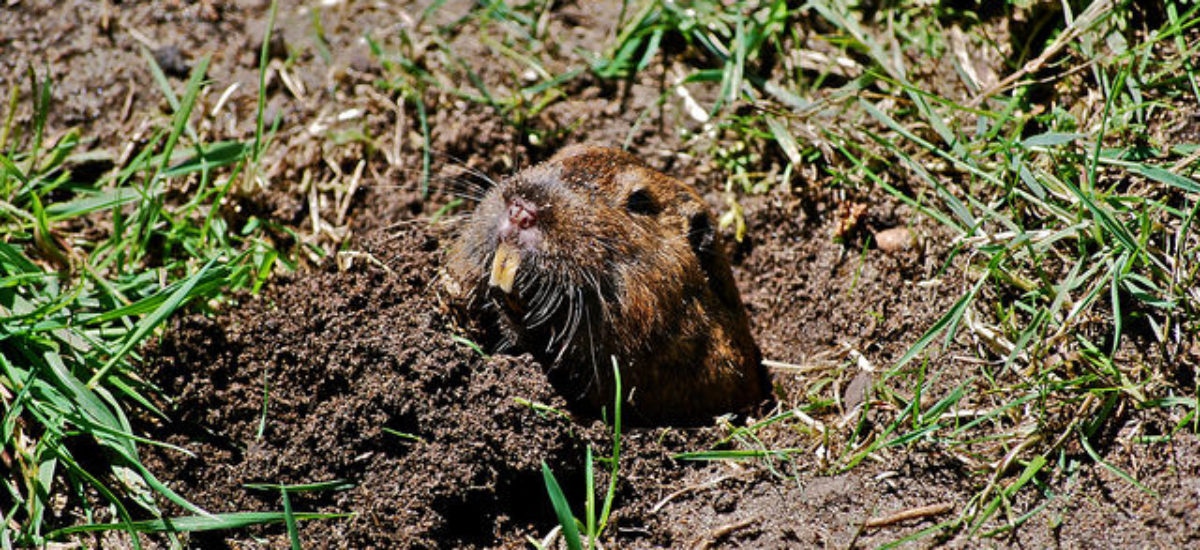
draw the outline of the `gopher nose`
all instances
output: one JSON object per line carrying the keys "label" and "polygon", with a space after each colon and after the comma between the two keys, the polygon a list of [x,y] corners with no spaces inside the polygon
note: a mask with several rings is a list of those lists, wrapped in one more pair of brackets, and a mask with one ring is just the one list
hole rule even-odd
{"label": "gopher nose", "polygon": [[536,223],[537,217],[537,206],[521,198],[513,198],[508,205],[508,216],[511,223],[519,229],[527,229],[531,227]]}
{"label": "gopher nose", "polygon": [[514,197],[508,201],[506,215],[502,216],[498,228],[498,235],[502,241],[519,242],[528,246],[536,245],[536,227],[538,219],[538,207],[533,203],[521,197]]}

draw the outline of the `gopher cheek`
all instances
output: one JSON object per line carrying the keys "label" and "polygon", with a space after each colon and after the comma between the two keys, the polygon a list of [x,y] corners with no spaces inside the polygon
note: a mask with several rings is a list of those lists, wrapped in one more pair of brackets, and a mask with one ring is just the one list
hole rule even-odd
{"label": "gopher cheek", "polygon": [[531,251],[539,251],[543,245],[544,237],[541,227],[531,227],[518,232],[516,236],[517,245],[524,250]]}

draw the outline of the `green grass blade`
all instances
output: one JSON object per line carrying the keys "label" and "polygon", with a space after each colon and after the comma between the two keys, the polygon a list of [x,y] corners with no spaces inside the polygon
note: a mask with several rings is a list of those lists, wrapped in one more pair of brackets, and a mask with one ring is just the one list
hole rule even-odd
{"label": "green grass blade", "polygon": [[1089,456],[1098,464],[1123,480],[1137,488],[1151,497],[1158,498],[1158,494],[1141,483],[1127,473],[1106,461],[1096,452],[1088,440],[1088,436],[1080,429],[1078,433],[1081,445]]}
{"label": "green grass blade", "polygon": [[45,211],[49,220],[58,221],[76,217],[101,210],[107,210],[135,202],[143,196],[140,190],[133,188],[123,187],[104,190],[94,193],[88,193],[81,197],[67,202],[54,203],[45,207]]}
{"label": "green grass blade", "polygon": [[[252,148],[252,157],[253,161],[256,165],[262,154],[262,138],[264,131],[264,115],[266,100],[266,74],[269,60],[271,36],[273,31],[277,14],[278,0],[272,0],[268,12],[266,28],[262,39],[259,60],[259,82],[257,98],[255,124],[256,124],[255,138]],[[252,173],[258,170],[254,169]]]}
{"label": "green grass blade", "polygon": [[259,490],[275,491],[278,490],[286,490],[291,493],[331,491],[342,491],[352,489],[359,484],[343,479],[329,480],[331,481],[295,484],[246,483],[243,487]]}
{"label": "green grass blade", "polygon": [[542,469],[544,481],[548,494],[562,530],[563,536],[570,550],[582,550],[582,544],[577,524],[559,484],[547,464],[542,461]]}
{"label": "green grass blade", "polygon": [[613,435],[613,453],[611,459],[611,465],[609,485],[603,505],[599,522],[598,532],[603,532],[607,524],[615,496],[621,450],[622,412],[622,403],[625,397],[623,393],[621,375],[616,356],[612,356],[612,365],[614,376],[614,412]]}
{"label": "green grass blade", "polygon": [[181,306],[187,299],[191,298],[191,291],[209,269],[216,261],[215,257],[190,277],[152,313],[139,321],[135,330],[127,337],[122,345],[114,355],[97,371],[87,383],[88,388],[95,387],[96,383],[107,375],[110,370],[136,345],[140,343],[150,332]]}
{"label": "green grass blade", "polygon": [[302,548],[299,537],[296,518],[287,489],[283,488],[281,491],[281,498],[283,506],[283,513],[287,532],[292,550],[301,550]]}
{"label": "green grass blade", "polygon": [[[238,512],[215,514],[211,517],[201,516],[188,516],[131,522],[127,524],[114,523],[104,524],[87,524],[60,529],[48,534],[47,539],[59,539],[69,534],[114,530],[126,530],[139,533],[170,532],[193,532],[238,529],[254,525],[280,523],[285,521],[285,515],[281,512]],[[294,520],[303,521],[321,519],[338,519],[351,517],[351,514],[315,513],[299,512],[294,514]]]}
{"label": "green grass blade", "polygon": [[185,159],[164,170],[162,174],[163,177],[177,177],[205,170],[211,170],[234,164],[246,158],[251,149],[246,144],[240,141],[224,141],[202,147],[194,147],[192,153]]}
{"label": "green grass blade", "polygon": [[[889,376],[897,374],[901,368],[914,358],[922,351],[944,330],[956,326],[970,304],[989,277],[981,277],[979,281],[966,293],[956,301],[954,305],[917,340],[893,366],[889,371]],[[947,335],[947,339],[953,336],[952,329]]]}
{"label": "green grass blade", "polygon": [[179,139],[187,125],[209,65],[212,55],[205,55],[194,66],[189,78],[184,95],[174,116],[171,130],[168,136],[161,156],[161,160],[156,169],[156,173],[151,182],[156,182],[166,170],[171,155]]}
{"label": "green grass blade", "polygon": [[585,509],[586,531],[588,535],[588,548],[594,548],[597,533],[596,524],[596,514],[595,491],[594,475],[593,454],[590,444],[586,449],[584,481],[585,479]]}

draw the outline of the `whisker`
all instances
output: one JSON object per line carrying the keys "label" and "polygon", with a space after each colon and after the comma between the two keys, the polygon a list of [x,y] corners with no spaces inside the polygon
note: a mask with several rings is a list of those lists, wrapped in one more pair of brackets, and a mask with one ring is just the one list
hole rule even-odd
{"label": "whisker", "polygon": [[442,159],[449,159],[450,162],[444,163],[447,165],[458,167],[469,173],[479,179],[485,182],[490,186],[495,186],[496,182],[485,173],[477,169],[472,167],[464,160],[446,152],[432,149],[430,149],[431,154]]}
{"label": "whisker", "polygon": [[587,329],[589,346],[589,355],[592,368],[593,376],[585,386],[584,394],[595,385],[598,385],[600,378],[599,364],[596,359],[596,345],[590,315],[584,317],[587,324]]}

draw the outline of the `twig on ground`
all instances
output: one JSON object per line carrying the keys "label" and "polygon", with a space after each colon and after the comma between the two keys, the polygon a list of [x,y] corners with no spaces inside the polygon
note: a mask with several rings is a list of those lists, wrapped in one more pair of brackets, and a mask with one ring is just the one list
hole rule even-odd
{"label": "twig on ground", "polygon": [[702,550],[710,547],[718,541],[732,533],[760,521],[758,517],[752,517],[736,522],[730,523],[712,530],[706,536],[695,543],[692,548],[696,550]]}
{"label": "twig on ground", "polygon": [[906,521],[940,515],[952,511],[955,504],[948,502],[941,503],[911,508],[882,517],[869,519],[864,524],[864,528],[880,528]]}
{"label": "twig on ground", "polygon": [[1059,37],[1036,58],[1025,64],[1022,68],[1008,76],[967,102],[967,106],[974,108],[990,97],[1019,85],[1019,80],[1028,74],[1037,72],[1064,48],[1092,24],[1100,19],[1106,11],[1111,10],[1113,3],[1106,1],[1098,1],[1093,3],[1071,23]]}
{"label": "twig on ground", "polygon": [[715,478],[705,482],[684,487],[669,494],[653,506],[649,512],[653,514],[658,512],[669,503],[676,498],[690,492],[704,490],[712,488],[716,486],[725,480],[739,478],[745,475],[749,471],[745,471],[737,473],[719,476]]}

